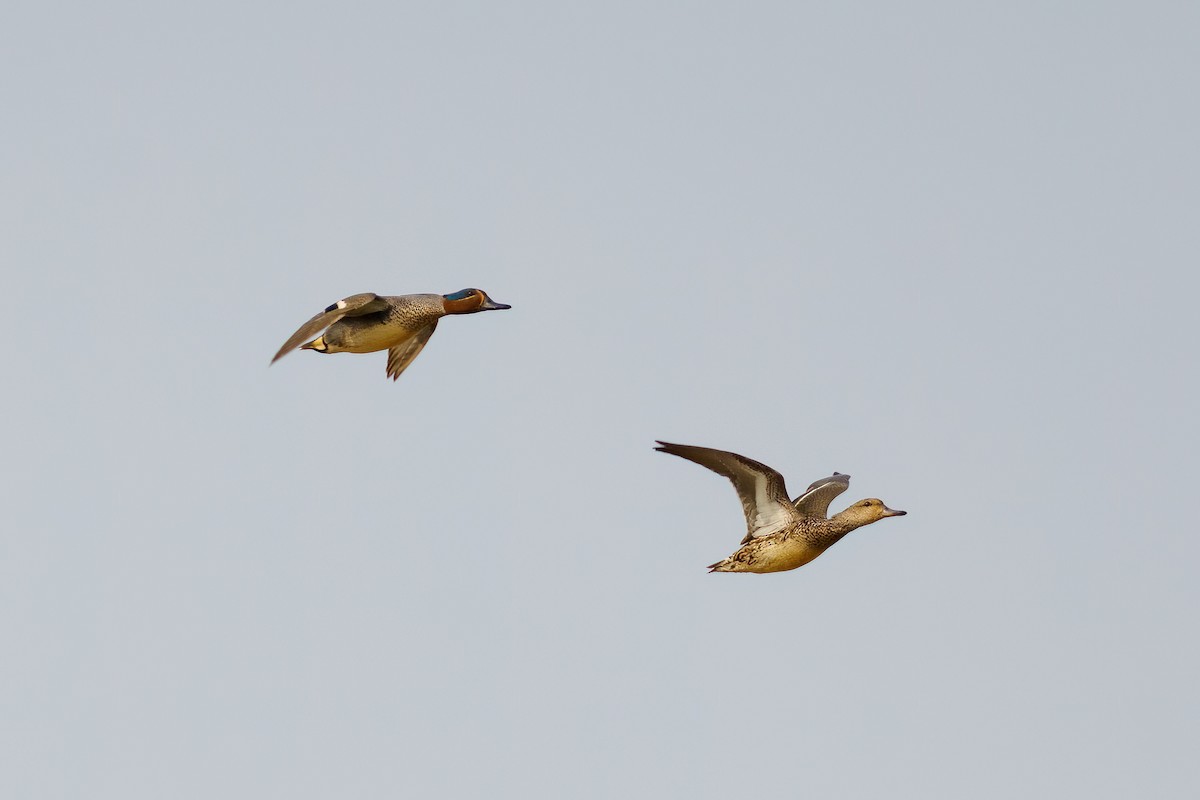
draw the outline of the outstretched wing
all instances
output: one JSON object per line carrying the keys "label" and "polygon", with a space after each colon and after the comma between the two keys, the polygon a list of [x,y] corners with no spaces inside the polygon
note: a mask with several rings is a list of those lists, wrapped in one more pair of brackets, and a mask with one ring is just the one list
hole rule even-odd
{"label": "outstretched wing", "polygon": [[833,499],[847,490],[851,476],[835,472],[832,476],[813,482],[803,494],[794,500],[794,506],[802,516],[807,517],[827,518],[829,506]]}
{"label": "outstretched wing", "polygon": [[748,532],[742,543],[779,532],[798,519],[800,515],[788,497],[783,476],[764,464],[731,452],[702,447],[675,444],[659,441],[657,450],[681,457],[706,467],[730,479],[741,500],[746,518]]}
{"label": "outstretched wing", "polygon": [[420,329],[408,339],[388,349],[387,376],[395,380],[406,369],[422,350],[436,329],[438,320],[436,319]]}
{"label": "outstretched wing", "polygon": [[273,363],[345,316],[356,316],[381,311],[387,308],[387,302],[372,293],[363,293],[348,297],[329,306],[323,311],[317,314],[297,330],[284,344],[270,362]]}

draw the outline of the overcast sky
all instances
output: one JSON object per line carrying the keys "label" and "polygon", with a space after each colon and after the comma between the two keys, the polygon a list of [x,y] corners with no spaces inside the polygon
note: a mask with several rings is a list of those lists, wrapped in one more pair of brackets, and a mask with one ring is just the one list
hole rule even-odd
{"label": "overcast sky", "polygon": [[[646,797],[732,798],[1195,797],[1200,785],[1197,313],[1200,217],[1199,6],[1185,3],[537,3],[17,2],[0,25],[0,204],[5,293],[3,530],[0,536],[0,795],[13,798]],[[727,480],[651,449],[655,438],[733,450],[780,469],[794,492],[837,469],[854,477],[834,510],[868,496],[910,513],[857,531],[805,568],[775,575],[706,574],[745,534],[741,508]],[[513,310],[448,319],[397,384],[386,379],[384,354],[269,357],[308,316],[349,293],[443,293],[478,286]]]}

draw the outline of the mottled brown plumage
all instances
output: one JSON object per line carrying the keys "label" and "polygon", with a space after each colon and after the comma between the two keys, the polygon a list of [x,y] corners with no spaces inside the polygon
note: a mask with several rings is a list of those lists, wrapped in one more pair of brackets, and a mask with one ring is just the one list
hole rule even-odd
{"label": "mottled brown plumage", "polygon": [[838,473],[815,482],[796,501],[789,500],[782,475],[764,464],[731,452],[659,441],[656,449],[700,464],[730,479],[742,502],[747,522],[747,534],[738,550],[728,558],[710,565],[710,571],[764,573],[791,570],[810,562],[852,530],[890,516],[900,516],[907,513],[891,509],[875,498],[862,500],[830,518],[826,518],[829,502],[848,488],[850,476]]}

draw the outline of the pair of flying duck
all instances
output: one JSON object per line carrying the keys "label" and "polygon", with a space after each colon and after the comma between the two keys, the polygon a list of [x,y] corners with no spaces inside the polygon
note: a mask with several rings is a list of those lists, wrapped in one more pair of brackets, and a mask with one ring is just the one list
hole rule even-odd
{"label": "pair of flying duck", "polygon": [[[813,560],[851,531],[890,516],[902,516],[907,512],[890,509],[880,499],[863,499],[829,518],[827,511],[832,500],[848,489],[849,475],[837,473],[815,482],[796,500],[789,499],[782,474],[765,465],[734,453],[708,448],[659,442],[656,450],[691,460],[731,480],[743,504],[748,531],[736,553],[710,566],[710,571],[770,573],[795,569]],[[448,295],[428,294],[381,296],[371,293],[357,294],[332,304],[305,323],[278,351],[271,363],[297,348],[323,353],[388,351],[387,375],[395,381],[423,349],[443,316],[512,308],[494,301],[482,290],[466,289]]]}

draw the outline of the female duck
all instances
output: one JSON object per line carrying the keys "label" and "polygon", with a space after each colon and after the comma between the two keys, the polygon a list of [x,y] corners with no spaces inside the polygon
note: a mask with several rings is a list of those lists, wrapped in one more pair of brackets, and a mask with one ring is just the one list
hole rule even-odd
{"label": "female duck", "polygon": [[709,566],[710,572],[746,572],[765,573],[791,570],[810,562],[852,530],[888,517],[906,515],[905,511],[890,509],[878,499],[863,499],[829,519],[826,514],[831,501],[847,489],[850,476],[838,473],[815,482],[796,500],[789,500],[782,475],[770,467],[734,453],[708,448],[660,442],[656,449],[700,464],[730,479],[739,495],[746,515],[748,531],[739,548],[733,555]]}
{"label": "female duck", "polygon": [[[297,347],[322,353],[352,352],[365,353],[388,349],[387,376],[395,380],[419,354],[433,333],[441,317],[452,314],[470,314],[482,311],[508,309],[512,306],[495,302],[482,290],[470,288],[447,295],[421,294],[398,296],[379,296],[373,293],[356,294],[334,303],[308,321],[288,339],[273,358],[271,364]],[[307,339],[322,331],[322,335],[305,343]]]}

